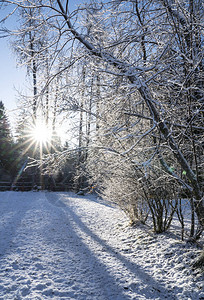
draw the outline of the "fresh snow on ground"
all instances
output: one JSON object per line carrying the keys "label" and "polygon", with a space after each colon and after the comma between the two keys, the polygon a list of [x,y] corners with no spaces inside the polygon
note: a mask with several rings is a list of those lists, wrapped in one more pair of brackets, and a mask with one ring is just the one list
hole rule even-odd
{"label": "fresh snow on ground", "polygon": [[128,226],[128,219],[118,208],[112,206],[93,196],[77,196],[71,193],[27,192],[1,192],[0,197],[0,299],[4,300],[33,299],[42,299],[117,300],[134,299],[138,300],[147,299],[204,299],[203,276],[198,270],[193,270],[190,264],[194,256],[199,255],[200,248],[182,241],[174,233],[155,235],[146,227],[139,226],[135,228]]}

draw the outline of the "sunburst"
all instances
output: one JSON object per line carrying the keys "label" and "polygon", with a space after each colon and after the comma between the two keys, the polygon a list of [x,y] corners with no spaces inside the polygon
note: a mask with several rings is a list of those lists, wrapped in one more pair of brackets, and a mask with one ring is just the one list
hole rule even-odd
{"label": "sunburst", "polygon": [[31,157],[36,157],[37,152],[41,157],[44,152],[44,154],[52,152],[56,150],[53,144],[53,130],[42,120],[36,120],[35,122],[29,123],[26,124],[24,131],[21,137],[22,137],[23,141],[19,146],[24,148],[23,152],[21,153],[21,157],[22,156],[27,153],[31,153]]}
{"label": "sunburst", "polygon": [[44,146],[51,143],[52,135],[52,131],[45,123],[41,122],[37,122],[30,130],[30,135],[31,139],[37,143],[38,144]]}

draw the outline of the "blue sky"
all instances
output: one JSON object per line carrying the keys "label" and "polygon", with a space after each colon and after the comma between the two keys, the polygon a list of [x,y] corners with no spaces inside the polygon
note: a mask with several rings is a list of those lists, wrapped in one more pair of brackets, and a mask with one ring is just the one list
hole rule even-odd
{"label": "blue sky", "polygon": [[[14,125],[15,114],[17,107],[17,103],[18,91],[21,92],[24,86],[25,88],[26,72],[25,68],[17,67],[16,57],[12,51],[9,41],[9,38],[0,38],[0,64],[1,68],[0,69],[0,99],[4,104],[7,110],[7,114],[9,118],[11,125]],[[16,21],[14,17],[11,17],[4,25],[11,29],[15,29],[16,25]],[[0,19],[2,19],[6,14],[8,10],[0,9]]]}
{"label": "blue sky", "polygon": [[17,93],[16,89],[20,91],[24,85],[25,83],[25,77],[26,73],[25,68],[17,68],[17,64],[15,55],[13,54],[11,50],[7,39],[0,39],[0,47],[1,51],[0,60],[0,67],[1,65],[0,72],[0,100],[2,100],[8,110],[13,110],[16,106],[16,99]]}

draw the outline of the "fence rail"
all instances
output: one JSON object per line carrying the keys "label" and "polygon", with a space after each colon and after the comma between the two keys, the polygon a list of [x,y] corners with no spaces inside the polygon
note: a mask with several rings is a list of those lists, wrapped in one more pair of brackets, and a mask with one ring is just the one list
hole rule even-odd
{"label": "fence rail", "polygon": [[11,182],[7,181],[0,181],[0,191],[6,191],[11,189]]}

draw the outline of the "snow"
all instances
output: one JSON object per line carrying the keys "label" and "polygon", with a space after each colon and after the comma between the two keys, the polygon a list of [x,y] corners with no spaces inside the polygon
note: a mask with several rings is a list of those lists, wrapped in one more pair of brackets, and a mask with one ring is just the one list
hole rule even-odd
{"label": "snow", "polygon": [[199,254],[200,248],[195,245],[181,241],[176,234],[170,233],[155,235],[145,226],[132,227],[128,226],[128,219],[119,209],[91,195],[87,196],[78,196],[72,193],[65,192],[61,193],[37,192],[1,192],[0,198],[0,299],[6,300],[31,299],[42,299],[117,300],[134,299],[138,300],[149,299],[204,299],[203,276],[198,270],[193,270],[190,264],[193,258]]}

